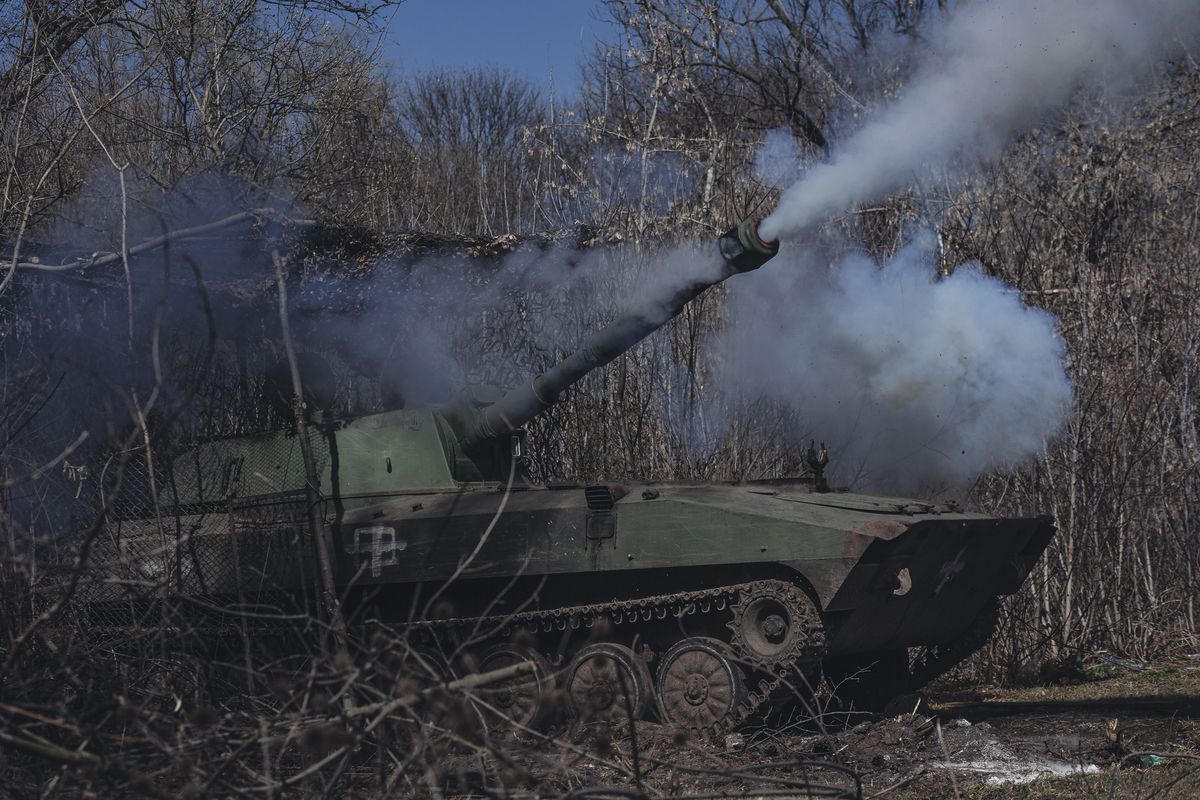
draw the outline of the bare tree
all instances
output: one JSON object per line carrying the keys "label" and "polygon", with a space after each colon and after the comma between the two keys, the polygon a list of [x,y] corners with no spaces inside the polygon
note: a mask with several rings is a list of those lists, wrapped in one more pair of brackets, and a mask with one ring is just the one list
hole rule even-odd
{"label": "bare tree", "polygon": [[404,129],[412,143],[414,162],[402,188],[410,199],[407,224],[414,229],[437,229],[494,235],[507,232],[528,233],[540,222],[531,196],[525,137],[526,131],[543,117],[543,105],[538,91],[518,77],[495,70],[482,69],[465,72],[436,72],[413,79],[399,95],[397,107]]}

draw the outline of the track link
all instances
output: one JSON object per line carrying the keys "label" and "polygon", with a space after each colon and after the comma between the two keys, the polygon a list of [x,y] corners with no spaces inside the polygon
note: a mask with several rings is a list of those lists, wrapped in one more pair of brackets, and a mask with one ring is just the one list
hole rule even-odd
{"label": "track link", "polygon": [[[770,580],[736,584],[702,590],[671,593],[623,600],[483,617],[462,617],[412,623],[408,629],[414,633],[436,639],[445,635],[462,642],[486,634],[488,639],[509,636],[524,631],[534,634],[593,628],[598,623],[606,623],[614,627],[641,622],[663,621],[726,612],[735,615],[737,608],[765,591],[777,595],[790,585],[782,581]],[[747,651],[737,636],[732,636],[730,643],[738,663],[762,676],[739,708],[735,725],[751,718],[790,686],[788,681],[795,673],[813,668],[823,655],[824,632],[815,609],[806,609],[796,617],[807,629],[803,632],[806,646],[792,648],[779,659],[767,662]]]}

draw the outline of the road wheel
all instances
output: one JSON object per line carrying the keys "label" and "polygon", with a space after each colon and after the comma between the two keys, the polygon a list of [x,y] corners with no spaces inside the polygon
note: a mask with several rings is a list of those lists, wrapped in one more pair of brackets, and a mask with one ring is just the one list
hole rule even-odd
{"label": "road wheel", "polygon": [[411,648],[406,658],[404,676],[416,683],[419,689],[430,688],[448,682],[451,678],[451,670],[441,651],[431,646],[425,645],[420,645]]}
{"label": "road wheel", "polygon": [[743,672],[731,659],[727,646],[718,640],[705,637],[683,639],[671,648],[661,660],[656,686],[659,712],[663,722],[697,730],[729,730],[739,722],[739,709],[746,698]]}
{"label": "road wheel", "polygon": [[529,726],[537,721],[544,707],[547,697],[554,689],[555,681],[553,672],[544,657],[532,649],[511,644],[495,645],[484,653],[478,664],[478,672],[483,673],[508,667],[522,662],[533,661],[536,667],[532,674],[526,673],[504,681],[483,687],[476,691],[481,712],[493,718],[498,714],[520,726]]}
{"label": "road wheel", "polygon": [[567,675],[567,695],[574,714],[578,720],[585,723],[604,720],[613,721],[628,719],[631,713],[634,719],[643,718],[651,705],[653,692],[653,684],[650,673],[643,660],[629,648],[616,643],[596,643],[583,648],[571,662]]}

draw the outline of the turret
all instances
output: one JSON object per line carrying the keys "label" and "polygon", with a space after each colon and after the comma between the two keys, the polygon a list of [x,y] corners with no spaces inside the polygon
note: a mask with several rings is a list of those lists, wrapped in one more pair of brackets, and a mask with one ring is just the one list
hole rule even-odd
{"label": "turret", "polygon": [[697,264],[698,268],[675,284],[665,284],[624,316],[589,337],[578,349],[527,384],[506,393],[498,400],[470,414],[450,413],[460,448],[471,451],[491,442],[506,437],[555,404],[563,391],[576,383],[593,370],[608,363],[678,315],[689,302],[709,288],[734,275],[755,270],[778,253],[778,241],[766,242],[758,234],[759,219],[747,219],[721,236],[709,255],[710,263]]}

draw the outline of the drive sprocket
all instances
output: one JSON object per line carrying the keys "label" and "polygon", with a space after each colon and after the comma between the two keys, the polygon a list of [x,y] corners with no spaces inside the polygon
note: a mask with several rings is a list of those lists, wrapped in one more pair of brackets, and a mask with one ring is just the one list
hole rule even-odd
{"label": "drive sprocket", "polygon": [[816,666],[824,656],[826,647],[824,627],[815,604],[801,588],[789,582],[771,579],[743,585],[732,607],[732,618],[728,625],[731,631],[731,642],[738,657],[766,671],[795,667],[804,670]]}

